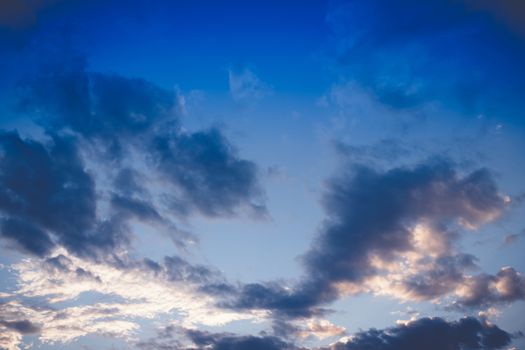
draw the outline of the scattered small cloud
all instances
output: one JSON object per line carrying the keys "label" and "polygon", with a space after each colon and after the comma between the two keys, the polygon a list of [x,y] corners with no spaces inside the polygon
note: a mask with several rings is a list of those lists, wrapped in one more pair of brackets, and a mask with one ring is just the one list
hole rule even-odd
{"label": "scattered small cloud", "polygon": [[235,102],[245,104],[251,104],[256,103],[271,93],[271,88],[258,77],[253,70],[246,67],[240,66],[241,67],[230,68],[228,71],[228,78],[230,93]]}

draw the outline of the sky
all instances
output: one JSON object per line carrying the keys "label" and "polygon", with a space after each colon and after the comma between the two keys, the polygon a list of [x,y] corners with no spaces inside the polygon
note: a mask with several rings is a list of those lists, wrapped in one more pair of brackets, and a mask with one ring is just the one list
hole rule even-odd
{"label": "sky", "polygon": [[520,0],[332,0],[284,1],[0,0],[0,349],[203,350],[525,350],[525,157],[525,3]]}

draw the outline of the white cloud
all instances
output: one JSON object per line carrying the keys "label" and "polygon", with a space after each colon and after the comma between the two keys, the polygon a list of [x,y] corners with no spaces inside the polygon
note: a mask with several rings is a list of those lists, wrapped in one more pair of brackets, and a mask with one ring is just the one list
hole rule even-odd
{"label": "white cloud", "polygon": [[8,329],[7,327],[3,326],[0,325],[0,349],[11,350],[20,350],[19,345],[21,344],[22,340],[22,335],[17,332],[13,330]]}
{"label": "white cloud", "polygon": [[[199,325],[212,326],[220,326],[236,320],[258,320],[266,317],[266,312],[250,312],[242,313],[220,309],[215,306],[217,300],[213,297],[197,291],[197,286],[187,281],[169,281],[165,276],[157,275],[152,271],[139,267],[121,269],[105,263],[96,263],[78,258],[61,249],[53,256],[63,256],[68,268],[55,268],[36,258],[26,259],[12,267],[18,274],[19,289],[15,294],[19,296],[44,298],[53,307],[48,309],[37,309],[24,306],[19,301],[13,300],[3,305],[0,314],[11,315],[10,321],[17,321],[27,319],[41,327],[39,340],[46,343],[69,342],[79,337],[94,333],[121,337],[131,341],[139,329],[138,319],[152,319],[161,315],[173,316],[181,326],[191,328]],[[111,300],[119,300],[59,308],[61,302],[78,300],[77,305],[83,301],[77,298],[86,292],[97,292]]]}
{"label": "white cloud", "polygon": [[317,338],[322,340],[331,337],[335,336],[339,336],[345,333],[345,328],[334,324],[327,320],[314,318],[305,322],[300,320],[300,324],[304,324],[304,326],[298,326],[299,330],[297,335],[301,338],[307,338],[313,336]]}

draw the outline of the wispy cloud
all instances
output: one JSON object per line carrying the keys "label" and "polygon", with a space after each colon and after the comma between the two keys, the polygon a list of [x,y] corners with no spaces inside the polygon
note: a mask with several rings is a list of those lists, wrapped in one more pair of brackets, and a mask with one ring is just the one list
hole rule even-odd
{"label": "wispy cloud", "polygon": [[255,73],[254,71],[246,67],[241,66],[241,67],[230,68],[228,71],[228,78],[230,94],[235,101],[239,103],[248,103],[246,104],[256,103],[266,96],[270,94],[271,90],[269,86],[262,81],[260,79]]}

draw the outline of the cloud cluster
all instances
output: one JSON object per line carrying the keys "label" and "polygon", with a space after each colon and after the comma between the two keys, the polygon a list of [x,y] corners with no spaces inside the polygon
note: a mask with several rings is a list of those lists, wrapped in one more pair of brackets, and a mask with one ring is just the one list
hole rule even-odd
{"label": "cloud cluster", "polygon": [[455,322],[448,322],[440,318],[424,318],[399,325],[397,327],[380,330],[373,329],[355,334],[348,341],[334,344],[330,349],[335,350],[355,350],[359,349],[376,350],[404,350],[421,349],[436,350],[449,349],[454,350],[467,349],[498,349],[507,346],[511,341],[511,335],[492,324],[469,317]]}
{"label": "cloud cluster", "polygon": [[509,303],[518,300],[525,300],[525,277],[511,267],[504,267],[495,275],[482,274],[466,278],[463,284],[458,290],[459,299],[456,303],[462,306],[488,306],[501,303]]}
{"label": "cloud cluster", "polygon": [[40,256],[48,255],[56,246],[61,246],[76,254],[90,256],[111,254],[128,245],[132,232],[129,223],[135,219],[161,228],[174,238],[177,244],[183,245],[189,236],[175,226],[176,218],[197,212],[209,216],[234,215],[239,208],[246,208],[259,215],[265,214],[263,194],[258,183],[258,169],[254,163],[239,157],[236,150],[217,128],[192,132],[181,129],[176,94],[158,87],[144,80],[87,72],[83,58],[70,57],[44,67],[38,77],[26,80],[21,91],[20,107],[27,113],[31,113],[46,132],[46,140],[23,139],[15,132],[1,132],[0,139],[2,173],[0,177],[0,210],[2,214],[1,235],[23,251]]}
{"label": "cloud cluster", "polygon": [[[317,348],[323,350],[406,350],[419,349],[438,350],[449,349],[454,350],[467,349],[475,349],[486,350],[499,349],[509,345],[512,339],[511,335],[496,326],[475,318],[467,317],[459,320],[450,322],[440,318],[423,318],[385,329],[370,329],[366,331],[361,331],[328,346]],[[159,332],[158,338],[139,343],[139,348],[146,350],[153,349],[200,349],[223,350],[256,350],[260,349],[281,350],[292,350],[307,349],[271,336],[264,335],[256,336],[244,336],[225,333],[214,333],[191,330],[182,330],[171,327]],[[181,337],[173,337],[178,333],[182,333],[186,337],[190,344],[186,344],[180,341]]]}
{"label": "cloud cluster", "polygon": [[459,175],[450,162],[438,159],[429,161],[412,168],[394,168],[385,172],[380,172],[364,166],[352,166],[328,182],[323,202],[327,214],[322,227],[310,250],[302,257],[306,271],[306,276],[301,283],[290,290],[278,284],[251,284],[244,286],[236,306],[242,308],[260,308],[274,310],[278,313],[296,317],[306,316],[322,312],[318,307],[341,296],[369,291],[413,299],[433,299],[452,292],[463,283],[465,270],[475,267],[475,257],[455,250],[455,243],[461,229],[472,229],[497,218],[506,205],[506,199],[500,195],[490,172],[480,169],[464,176]]}
{"label": "cloud cluster", "polygon": [[[22,136],[16,131],[1,131],[0,136],[0,235],[3,243],[31,257],[11,267],[18,274],[19,287],[15,294],[6,294],[0,314],[7,317],[0,322],[7,349],[18,349],[24,334],[37,332],[40,342],[66,342],[94,333],[131,339],[139,327],[138,320],[153,318],[163,314],[176,318],[187,327],[197,324],[218,325],[241,319],[260,319],[266,312],[239,312],[217,308],[218,301],[235,287],[226,282],[219,272],[204,266],[191,264],[178,256],[167,257],[159,263],[149,259],[138,261],[133,259],[134,222],[150,228],[148,234],[161,231],[180,246],[197,240],[192,234],[180,229],[177,224],[189,215],[199,213],[206,216],[230,216],[245,208],[259,216],[265,213],[263,194],[258,182],[258,170],[255,164],[238,156],[237,150],[218,128],[193,131],[185,130],[180,124],[180,99],[176,94],[143,80],[89,72],[82,57],[67,57],[57,63],[45,65],[37,77],[25,80],[21,86],[19,108],[32,117],[43,132]],[[47,307],[35,308],[25,298],[39,299]],[[89,295],[99,295],[98,302],[91,302]],[[76,306],[64,306],[60,303],[73,301]]]}
{"label": "cloud cluster", "polygon": [[2,213],[1,235],[14,242],[25,251],[41,256],[48,254],[56,245],[60,244],[75,252],[86,252],[93,244],[109,249],[113,248],[117,242],[111,237],[105,237],[101,231],[95,232],[96,202],[95,185],[90,175],[85,170],[73,140],[56,136],[48,147],[39,142],[31,140],[23,140],[16,132],[1,132],[0,137],[0,147],[1,151],[0,162],[3,171],[0,177],[0,209]]}

